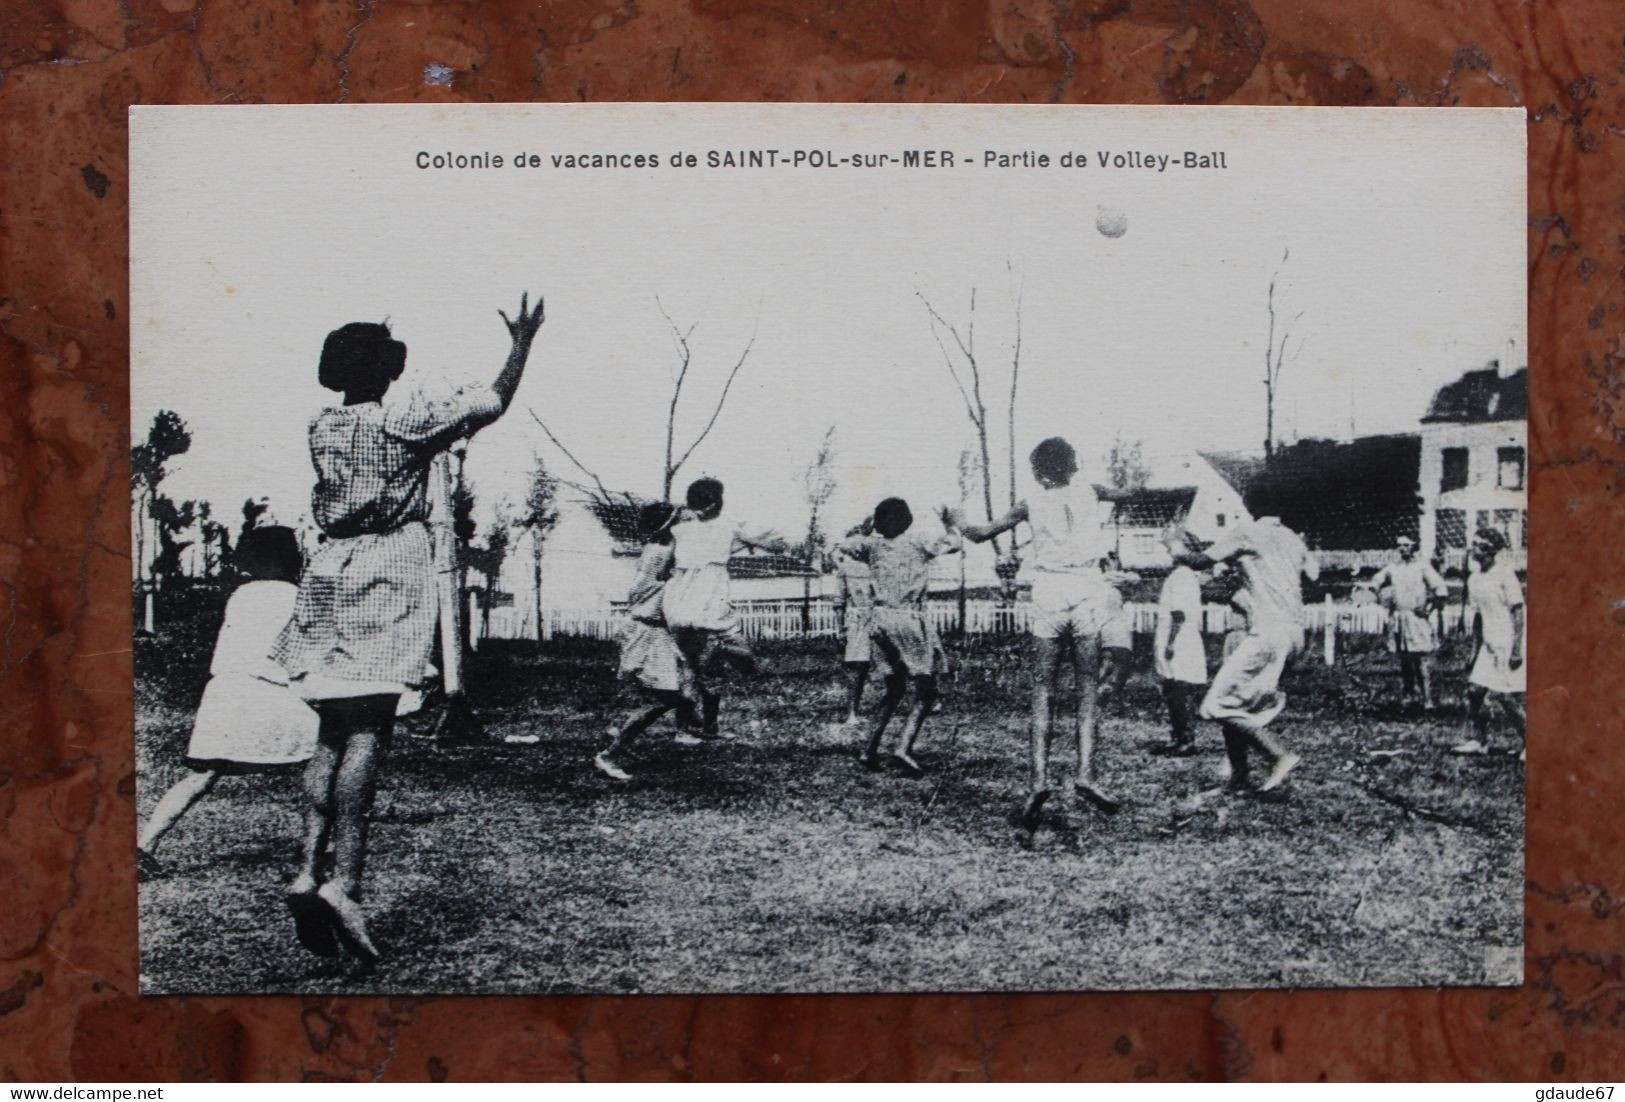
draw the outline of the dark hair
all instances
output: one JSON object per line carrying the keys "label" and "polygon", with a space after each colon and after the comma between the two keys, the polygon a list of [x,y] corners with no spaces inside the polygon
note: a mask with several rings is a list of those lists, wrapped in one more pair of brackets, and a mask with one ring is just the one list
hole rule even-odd
{"label": "dark hair", "polygon": [[874,528],[884,537],[890,539],[899,536],[908,530],[914,520],[909,506],[905,500],[897,497],[891,497],[879,502],[874,513]]}
{"label": "dark hair", "polygon": [[643,505],[638,513],[638,530],[640,538],[646,543],[669,544],[672,540],[669,529],[669,525],[675,511],[673,506],[666,502],[656,502]]}
{"label": "dark hair", "polygon": [[1035,446],[1030,455],[1030,461],[1035,473],[1056,481],[1069,480],[1078,470],[1075,449],[1066,439],[1057,436],[1045,439]]}
{"label": "dark hair", "polygon": [[1479,527],[1475,533],[1475,542],[1480,541],[1487,543],[1493,551],[1499,552],[1508,549],[1508,541],[1506,537],[1500,530],[1489,527]]}
{"label": "dark hair", "polygon": [[298,582],[304,559],[296,535],[292,529],[282,526],[264,526],[250,529],[240,536],[233,560],[238,570],[249,580]]}
{"label": "dark hair", "polygon": [[384,389],[404,371],[407,346],[393,338],[386,323],[352,322],[329,333],[324,343],[319,366],[319,382],[326,388],[343,393],[376,388]]}
{"label": "dark hair", "polygon": [[686,493],[686,503],[689,508],[699,512],[722,505],[724,488],[721,481],[708,476],[694,480],[688,487]]}

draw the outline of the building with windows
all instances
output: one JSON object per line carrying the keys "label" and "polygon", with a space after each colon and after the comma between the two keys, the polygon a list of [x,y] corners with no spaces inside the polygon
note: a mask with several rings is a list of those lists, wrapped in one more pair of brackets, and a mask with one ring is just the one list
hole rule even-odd
{"label": "building with windows", "polygon": [[1483,369],[1468,372],[1438,390],[1421,422],[1420,491],[1422,501],[1419,538],[1423,555],[1440,562],[1446,569],[1463,569],[1472,533],[1480,527],[1494,527],[1504,533],[1520,570],[1526,561],[1528,537],[1527,508],[1527,367],[1508,371],[1496,360]]}

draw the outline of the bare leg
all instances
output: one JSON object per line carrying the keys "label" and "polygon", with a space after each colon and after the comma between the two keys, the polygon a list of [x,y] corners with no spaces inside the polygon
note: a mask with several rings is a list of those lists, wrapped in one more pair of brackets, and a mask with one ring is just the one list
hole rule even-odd
{"label": "bare leg", "polygon": [[339,952],[330,912],[317,898],[321,859],[332,829],[334,817],[333,791],[335,774],[349,733],[348,716],[324,706],[321,710],[318,742],[305,770],[302,784],[305,801],[304,824],[300,867],[287,890],[286,901],[295,922],[295,931],[301,943],[317,955],[332,956]]}
{"label": "bare leg", "polygon": [[1121,711],[1122,697],[1132,669],[1132,652],[1115,647],[1102,649],[1102,660],[1099,665],[1101,673],[1097,704],[1102,709],[1111,703],[1117,711]]}
{"label": "bare leg", "polygon": [[1470,687],[1467,693],[1467,701],[1468,717],[1475,737],[1479,742],[1487,747],[1488,743],[1488,713],[1485,706],[1488,693],[1483,687],[1475,685]]}
{"label": "bare leg", "polygon": [[1048,761],[1053,719],[1053,703],[1055,683],[1062,646],[1058,640],[1033,636],[1033,653],[1031,717],[1030,723],[1031,787],[1021,814],[1021,825],[1029,833],[1037,829],[1042,808],[1051,795],[1048,773]]}
{"label": "bare leg", "polygon": [[896,711],[906,690],[907,678],[905,674],[894,672],[885,677],[885,692],[879,707],[870,739],[860,759],[867,766],[872,768],[878,763],[878,753],[886,728]]}
{"label": "bare leg", "polygon": [[294,893],[308,893],[314,891],[317,885],[321,852],[327,840],[333,817],[333,782],[347,729],[339,717],[323,714],[320,721],[320,735],[314,752],[305,769],[303,783],[305,801],[304,830],[300,868],[289,890]]}
{"label": "bare leg", "polygon": [[335,857],[334,880],[346,895],[359,899],[365,860],[369,815],[375,791],[377,771],[389,734],[388,730],[372,727],[354,731],[348,741],[334,780],[334,843]]}
{"label": "bare leg", "polygon": [[1190,725],[1190,687],[1185,683],[1169,679],[1161,682],[1162,694],[1168,711],[1170,726],[1170,741],[1165,748],[1153,747],[1154,752],[1177,752],[1191,744]]}
{"label": "bare leg", "polygon": [[1431,656],[1425,654],[1417,656],[1418,672],[1422,694],[1424,711],[1432,712],[1436,706],[1434,695],[1432,661]]}
{"label": "bare leg", "polygon": [[1034,637],[1034,661],[1032,692],[1031,739],[1031,792],[1035,795],[1048,792],[1048,758],[1052,719],[1052,703],[1055,681],[1062,649],[1061,641],[1055,639]]}
{"label": "bare leg", "polygon": [[1221,729],[1224,738],[1227,757],[1231,768],[1230,788],[1243,788],[1248,785],[1250,769],[1247,754],[1247,750],[1251,740],[1249,731],[1243,726],[1227,720],[1221,720]]}
{"label": "bare leg", "polygon": [[1100,683],[1096,672],[1100,670],[1100,643],[1098,635],[1078,635],[1073,640],[1074,666],[1077,686],[1076,729],[1078,768],[1075,790],[1099,810],[1111,814],[1120,808],[1119,802],[1107,794],[1098,784],[1094,753],[1098,742],[1100,713]]}
{"label": "bare leg", "polygon": [[904,737],[900,746],[894,755],[909,773],[918,776],[924,772],[912,755],[913,750],[924,722],[931,713],[937,694],[935,675],[914,676],[915,701],[910,714],[905,722]]}
{"label": "bare leg", "polygon": [[862,696],[871,671],[871,663],[850,662],[845,664],[849,685],[849,705],[846,723],[853,724],[858,722]]}
{"label": "bare leg", "polygon": [[1512,725],[1520,743],[1524,742],[1526,737],[1527,721],[1523,699],[1520,694],[1498,694],[1498,700],[1502,710]]}
{"label": "bare leg", "polygon": [[594,758],[595,766],[608,775],[617,780],[631,779],[614,761],[615,756],[623,751],[640,735],[667,713],[682,704],[684,698],[680,692],[660,692],[654,694],[654,701],[635,713],[613,732],[611,744]]}
{"label": "bare leg", "polygon": [[184,814],[194,803],[212,788],[218,776],[213,770],[192,770],[168,789],[158,802],[138,840],[138,849],[150,853],[155,851],[161,838]]}

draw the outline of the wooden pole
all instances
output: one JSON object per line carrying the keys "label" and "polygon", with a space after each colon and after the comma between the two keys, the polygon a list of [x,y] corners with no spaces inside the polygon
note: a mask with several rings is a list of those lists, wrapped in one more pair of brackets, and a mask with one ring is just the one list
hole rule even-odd
{"label": "wooden pole", "polygon": [[473,741],[484,734],[467,701],[464,676],[462,576],[454,524],[454,489],[460,477],[466,442],[460,442],[451,451],[435,457],[432,482],[431,524],[445,696],[445,704],[435,727],[435,737],[448,741]]}
{"label": "wooden pole", "polygon": [[1327,593],[1324,599],[1325,620],[1324,649],[1324,661],[1327,666],[1335,665],[1336,653],[1336,634],[1337,630],[1336,611],[1332,594]]}

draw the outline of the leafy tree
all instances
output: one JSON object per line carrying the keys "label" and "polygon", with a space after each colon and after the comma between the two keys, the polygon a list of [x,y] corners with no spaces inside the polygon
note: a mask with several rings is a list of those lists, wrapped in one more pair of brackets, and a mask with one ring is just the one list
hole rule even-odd
{"label": "leafy tree", "polygon": [[1128,442],[1119,433],[1114,439],[1106,459],[1107,473],[1112,488],[1127,491],[1143,489],[1147,484],[1151,473],[1148,464],[1144,461],[1142,444],[1139,440]]}
{"label": "leafy tree", "polygon": [[543,458],[536,455],[517,523],[531,531],[533,559],[533,593],[535,605],[537,636],[540,640],[543,631],[542,582],[541,564],[545,537],[558,520],[557,497],[559,481],[548,469]]}
{"label": "leafy tree", "polygon": [[154,518],[159,486],[168,471],[168,465],[174,458],[189,451],[192,441],[190,432],[184,420],[173,411],[165,409],[156,412],[144,441],[131,447],[131,485],[137,517],[137,556],[144,575],[150,576],[152,565],[148,557],[152,550],[146,546],[146,520]]}
{"label": "leafy tree", "polygon": [[830,425],[823,436],[818,450],[803,473],[803,484],[809,507],[808,527],[803,549],[807,563],[816,563],[829,542],[821,527],[821,513],[837,486],[835,471],[836,448],[836,426]]}

